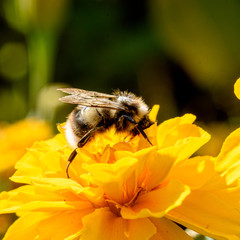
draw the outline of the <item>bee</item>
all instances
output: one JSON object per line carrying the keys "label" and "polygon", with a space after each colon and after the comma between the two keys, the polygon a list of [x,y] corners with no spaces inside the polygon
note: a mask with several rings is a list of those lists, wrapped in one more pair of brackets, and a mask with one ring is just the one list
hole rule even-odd
{"label": "bee", "polygon": [[119,90],[114,91],[112,95],[91,91],[74,88],[60,88],[59,90],[70,95],[63,96],[59,100],[63,102],[77,105],[75,109],[69,114],[65,127],[65,135],[68,142],[74,149],[68,159],[66,170],[67,177],[69,178],[68,170],[70,165],[76,156],[77,154],[77,148],[81,148],[98,133],[104,132],[114,125],[116,132],[127,132],[132,138],[140,134],[152,145],[143,129],[149,128],[154,122],[149,119],[149,108],[140,96],[139,98],[134,94],[126,91],[122,92]]}

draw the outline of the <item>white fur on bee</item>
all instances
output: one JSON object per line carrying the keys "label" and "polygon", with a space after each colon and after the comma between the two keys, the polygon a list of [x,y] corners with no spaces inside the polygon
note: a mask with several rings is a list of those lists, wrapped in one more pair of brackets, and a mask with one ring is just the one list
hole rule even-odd
{"label": "white fur on bee", "polygon": [[132,99],[130,97],[126,96],[120,96],[117,98],[117,102],[123,102],[128,103],[132,101]]}
{"label": "white fur on bee", "polygon": [[139,112],[141,116],[142,117],[147,114],[149,113],[149,109],[147,105],[144,103],[142,103],[138,109]]}
{"label": "white fur on bee", "polygon": [[75,135],[77,134],[74,134],[74,133],[71,126],[71,122],[69,120],[66,122],[65,129],[65,136],[68,142],[72,148],[77,148],[77,145],[80,140],[80,138]]}
{"label": "white fur on bee", "polygon": [[[139,103],[138,104],[139,108],[138,106],[138,116],[135,116],[137,119],[134,120],[138,120],[140,119],[145,115],[149,113],[149,109],[148,107],[142,99],[143,98],[138,98]],[[125,96],[119,96],[117,100],[117,102],[121,102],[126,103],[130,105],[132,104],[130,103],[134,101],[133,100],[131,97]],[[136,101],[135,99],[134,102]]]}

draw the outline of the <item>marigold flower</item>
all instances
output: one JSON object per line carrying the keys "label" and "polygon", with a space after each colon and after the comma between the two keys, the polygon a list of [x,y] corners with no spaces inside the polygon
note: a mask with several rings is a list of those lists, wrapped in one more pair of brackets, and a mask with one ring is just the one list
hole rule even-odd
{"label": "marigold flower", "polygon": [[40,120],[35,119],[25,119],[10,125],[0,125],[0,155],[1,157],[0,172],[4,171],[14,166],[17,160],[23,156],[26,151],[26,148],[31,146],[35,141],[42,140],[49,138],[52,134],[51,126],[46,123]]}
{"label": "marigold flower", "polygon": [[[216,159],[208,156],[190,158],[194,152],[209,140],[210,135],[199,127],[193,124],[195,116],[186,113],[186,115],[168,120],[158,126],[155,124],[145,131],[153,145],[152,147],[141,135],[127,141],[126,136],[114,134],[114,129],[96,136],[82,148],[78,150],[78,154],[69,169],[70,180],[67,176],[65,171],[68,157],[72,150],[67,143],[62,133],[49,140],[35,143],[26,154],[16,165],[17,170],[11,179],[16,182],[27,184],[14,190],[0,194],[0,213],[16,212],[19,217],[7,231],[4,240],[21,239],[41,239],[122,240],[161,239],[165,240],[176,239],[193,239],[183,231],[175,222],[179,223],[200,233],[208,235],[217,239],[240,239],[240,213],[237,203],[227,198],[232,194],[237,194],[236,185],[225,181],[225,174],[219,174],[215,169]],[[154,107],[150,115],[152,120],[156,115],[157,107]]]}

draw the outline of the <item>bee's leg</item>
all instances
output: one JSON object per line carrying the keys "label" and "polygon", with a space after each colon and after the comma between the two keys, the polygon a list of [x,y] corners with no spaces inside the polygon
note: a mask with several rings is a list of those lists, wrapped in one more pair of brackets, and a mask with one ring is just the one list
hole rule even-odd
{"label": "bee's leg", "polygon": [[136,127],[136,128],[148,142],[152,145],[153,145],[144,131],[138,124]]}
{"label": "bee's leg", "polygon": [[70,166],[70,165],[76,156],[77,155],[77,151],[76,150],[78,149],[74,149],[72,153],[70,155],[68,159],[68,163],[66,169],[66,173],[68,178],[70,178],[68,171],[68,170]]}
{"label": "bee's leg", "polygon": [[77,145],[79,149],[80,148],[83,147],[87,142],[92,134],[97,130],[97,128],[93,128],[91,129],[84,135],[83,136],[80,140]]}
{"label": "bee's leg", "polygon": [[122,117],[123,117],[129,121],[130,122],[136,125],[136,128],[140,134],[142,134],[143,137],[152,145],[153,145],[146,134],[142,128],[142,127],[139,126],[135,120],[131,117],[127,115],[122,115]]}
{"label": "bee's leg", "polygon": [[130,122],[136,125],[137,124],[135,120],[131,117],[127,115],[123,115],[119,118],[122,119],[120,118],[124,118]]}
{"label": "bee's leg", "polygon": [[[90,137],[96,129],[97,128],[93,128],[87,132],[80,140],[77,145],[79,149],[80,148],[82,147],[86,144]],[[68,163],[66,169],[66,173],[68,178],[70,178],[68,171],[70,166],[72,162],[75,158],[77,154],[77,147],[76,150],[75,148],[71,154],[68,159]]]}

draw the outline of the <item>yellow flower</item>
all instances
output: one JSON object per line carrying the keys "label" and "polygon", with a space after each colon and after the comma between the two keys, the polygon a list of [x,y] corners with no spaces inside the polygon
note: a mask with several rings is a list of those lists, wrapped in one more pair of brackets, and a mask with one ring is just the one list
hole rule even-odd
{"label": "yellow flower", "polygon": [[0,154],[1,158],[0,171],[1,172],[13,167],[16,162],[19,158],[23,156],[26,151],[26,148],[31,146],[35,141],[40,140],[48,139],[51,135],[51,129],[49,125],[44,122],[40,120],[34,119],[26,119],[21,121],[20,121],[11,125],[0,125]]}
{"label": "yellow flower", "polygon": [[238,99],[240,99],[240,78],[238,78],[238,79],[234,85],[234,92]]}
{"label": "yellow flower", "polygon": [[[209,134],[199,127],[193,124],[195,116],[186,113],[186,115],[168,120],[158,126],[155,124],[145,131],[153,145],[152,147],[142,136],[137,136],[131,140],[127,141],[124,135],[115,135],[113,129],[105,133],[96,135],[93,140],[77,151],[77,156],[69,168],[70,180],[66,175],[66,166],[68,157],[72,151],[66,141],[63,134],[59,134],[52,139],[34,144],[27,153],[16,165],[17,170],[11,179],[16,182],[27,184],[9,192],[2,192],[0,196],[0,213],[7,213],[16,212],[19,217],[6,233],[4,240],[27,239],[67,239],[96,240],[100,239],[109,240],[137,240],[146,239],[157,240],[192,239],[175,222],[179,223],[200,233],[208,235],[217,239],[240,239],[240,212],[233,199],[229,200],[228,197],[237,193],[232,187],[237,187],[225,182],[225,174],[218,174],[215,170],[215,159],[207,156],[190,158],[194,152],[209,140]],[[154,108],[150,115],[152,120],[156,114],[157,107]]]}

